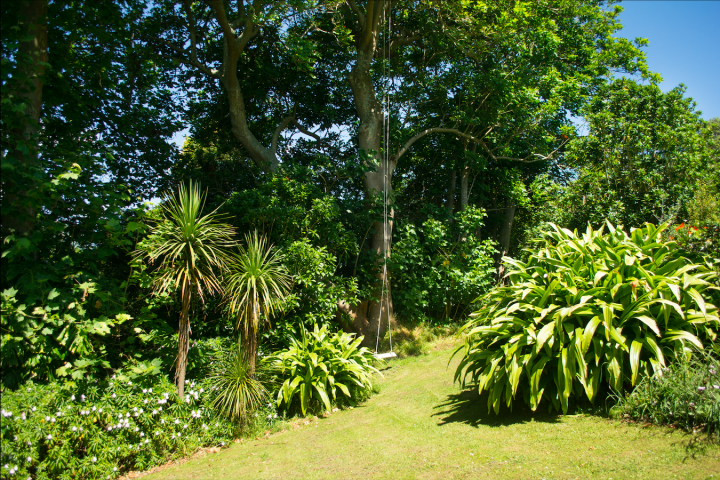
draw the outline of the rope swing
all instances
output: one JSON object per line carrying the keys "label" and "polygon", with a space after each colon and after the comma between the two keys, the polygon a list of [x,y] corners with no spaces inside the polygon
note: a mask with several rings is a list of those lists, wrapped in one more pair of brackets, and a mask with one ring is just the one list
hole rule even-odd
{"label": "rope swing", "polygon": [[[387,253],[389,249],[388,220],[388,197],[389,199],[388,187],[390,179],[388,173],[389,169],[390,127],[390,120],[389,116],[390,108],[390,85],[388,76],[389,70],[386,74],[386,65],[383,61],[383,70],[384,86],[382,106],[383,124],[383,139],[384,147],[382,155],[383,168],[383,255],[384,259],[383,266],[383,278],[380,302],[381,306],[377,334],[374,358],[381,359],[395,358],[398,356],[393,352],[392,343],[392,337],[390,319],[390,310],[387,275]],[[382,311],[383,299],[386,303],[386,308],[388,323],[388,329],[390,344],[390,351],[385,353],[378,353],[379,340],[380,336],[380,329],[382,321]],[[383,57],[389,59],[390,48],[391,22],[391,12],[387,12],[387,22],[386,19],[386,8],[383,11],[383,24],[386,28],[385,43],[383,47],[384,52],[388,53]]]}

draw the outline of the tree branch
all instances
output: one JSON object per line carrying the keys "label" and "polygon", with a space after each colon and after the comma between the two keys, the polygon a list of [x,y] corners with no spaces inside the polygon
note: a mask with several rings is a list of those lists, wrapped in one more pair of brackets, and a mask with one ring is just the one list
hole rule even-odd
{"label": "tree branch", "polygon": [[286,129],[289,124],[295,120],[294,114],[285,118],[284,118],[280,124],[276,129],[273,135],[271,145],[271,151],[274,155],[277,150],[277,146],[280,135],[282,131]]}
{"label": "tree branch", "polygon": [[360,29],[364,28],[365,24],[365,17],[360,9],[357,5],[355,1],[356,0],[346,0],[346,2],[357,16],[358,22]]}
{"label": "tree branch", "polygon": [[159,41],[166,46],[181,55],[181,57],[173,57],[171,58],[186,65],[195,67],[203,73],[213,78],[218,79],[221,77],[220,72],[216,69],[208,67],[196,58],[192,58],[193,56],[190,52],[162,39],[154,39],[155,41]]}
{"label": "tree branch", "polygon": [[302,133],[313,138],[317,141],[321,141],[321,138],[316,134],[312,132],[311,132],[305,128],[293,117],[293,122],[297,129]]}
{"label": "tree branch", "polygon": [[560,146],[548,155],[544,156],[539,154],[533,154],[534,159],[516,157],[500,156],[495,156],[492,151],[483,140],[454,128],[449,128],[435,127],[423,130],[408,140],[402,148],[398,150],[396,154],[392,155],[391,159],[396,162],[404,155],[413,143],[425,136],[432,133],[452,133],[469,141],[480,145],[492,160],[507,160],[518,161],[524,163],[533,163],[552,159],[552,157],[567,141],[563,142]]}

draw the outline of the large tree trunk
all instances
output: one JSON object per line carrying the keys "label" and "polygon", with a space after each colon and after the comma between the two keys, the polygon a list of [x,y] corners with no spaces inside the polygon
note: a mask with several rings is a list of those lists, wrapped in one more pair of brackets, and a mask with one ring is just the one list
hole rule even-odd
{"label": "large tree trunk", "polygon": [[[45,65],[48,61],[47,34],[47,12],[48,2],[45,0],[19,1],[18,10],[19,24],[22,29],[23,39],[19,44],[17,55],[17,68],[9,82],[10,95],[22,100],[25,106],[23,122],[15,127],[11,135],[14,139],[13,152],[7,152],[15,157],[17,164],[17,172],[24,177],[25,182],[17,185],[9,173],[3,182],[4,204],[2,220],[2,230],[5,235],[11,229],[20,234],[29,232],[34,226],[36,207],[26,203],[27,193],[33,186],[33,176],[31,170],[37,165],[39,120],[42,107],[42,92],[44,81]],[[15,207],[8,209],[9,204]]]}
{"label": "large tree trunk", "polygon": [[502,223],[500,227],[499,246],[499,250],[495,257],[495,264],[499,280],[503,275],[502,258],[508,254],[509,250],[513,220],[516,210],[516,205],[512,198],[508,197],[505,201],[505,208]]}
{"label": "large tree trunk", "polygon": [[178,353],[175,378],[178,391],[178,395],[182,401],[184,394],[184,388],[186,373],[187,361],[187,357],[189,346],[190,329],[189,314],[191,303],[191,287],[186,286],[182,294],[182,307],[179,325],[178,348]]}
{"label": "large tree trunk", "polygon": [[394,213],[390,200],[392,193],[392,177],[395,166],[394,161],[382,161],[381,142],[383,131],[383,115],[382,106],[377,98],[370,70],[377,43],[377,33],[382,11],[385,7],[385,1],[369,0],[363,28],[356,36],[357,55],[355,64],[348,77],[359,121],[358,137],[359,149],[371,169],[365,174],[363,184],[368,205],[378,201],[386,202],[384,206],[387,210],[387,221],[381,220],[373,223],[370,235],[369,248],[378,255],[372,298],[363,300],[360,304],[350,309],[354,327],[359,329],[358,333],[364,336],[363,345],[374,348],[377,335],[384,336],[392,310],[389,279],[384,263],[390,252]]}

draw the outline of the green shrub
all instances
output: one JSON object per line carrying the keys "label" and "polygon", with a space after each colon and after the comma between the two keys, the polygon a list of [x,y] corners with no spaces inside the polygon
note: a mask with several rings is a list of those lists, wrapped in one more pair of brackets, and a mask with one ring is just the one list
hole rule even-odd
{"label": "green shrub", "polygon": [[550,400],[549,408],[567,412],[570,398],[581,398],[583,392],[592,403],[601,388],[607,385],[620,393],[626,384],[635,385],[639,378],[665,368],[666,361],[686,352],[689,344],[703,349],[703,341],[715,340],[718,328],[717,307],[709,301],[717,274],[710,265],[694,264],[674,242],[662,242],[659,235],[664,228],[647,225],[628,234],[608,224],[609,234],[589,228],[583,236],[554,226],[555,231],[545,233],[545,246],[530,255],[527,263],[505,259],[512,268],[506,277],[509,284],[494,289],[482,301],[482,306],[463,330],[468,333],[463,355],[454,377],[465,384],[468,376],[478,385],[480,392],[489,391],[488,407],[497,413],[503,399],[509,407],[519,391],[534,411],[544,398]]}
{"label": "green shrub", "polygon": [[337,402],[341,400],[356,401],[368,390],[372,388],[371,377],[372,373],[380,373],[371,364],[373,360],[373,353],[365,347],[359,347],[363,338],[354,338],[354,334],[342,333],[328,333],[326,326],[319,329],[316,325],[314,331],[310,332],[303,331],[302,339],[291,339],[292,345],[286,350],[278,352],[265,360],[276,373],[281,384],[277,396],[277,405],[289,410],[299,401],[300,410],[304,416],[308,410],[313,410],[322,405],[326,411],[331,410],[331,401]]}
{"label": "green shrub", "polygon": [[689,357],[685,355],[681,356],[667,367],[653,375],[642,379],[632,393],[621,396],[617,407],[618,413],[628,415],[635,420],[648,421],[658,424],[671,424],[690,430],[700,427],[706,427],[709,432],[720,432],[720,361],[717,355],[704,351],[699,351]]}
{"label": "green shrub", "polygon": [[473,207],[469,207],[455,215],[454,221],[443,221],[430,217],[420,225],[407,222],[399,225],[393,247],[392,257],[387,261],[392,277],[392,293],[395,310],[406,319],[416,321],[420,320],[430,323],[450,323],[466,316],[471,302],[492,287],[495,272],[493,256],[495,251],[490,241],[479,239],[474,233],[483,225],[484,211]]}
{"label": "green shrub", "polygon": [[238,344],[234,349],[217,359],[213,366],[210,379],[215,396],[211,406],[227,418],[241,421],[245,419],[248,413],[257,410],[269,393],[251,370],[250,365],[244,357],[242,350]]}
{"label": "green shrub", "polygon": [[212,399],[210,381],[188,382],[185,401],[179,402],[176,387],[163,376],[134,380],[119,376],[107,383],[58,382],[47,385],[26,384],[16,391],[2,391],[2,448],[1,459],[3,479],[8,477],[12,469],[16,478],[56,479],[73,478],[113,478],[128,470],[143,470],[164,463],[171,458],[190,454],[200,446],[223,446],[235,437],[235,426],[216,415],[210,407]]}

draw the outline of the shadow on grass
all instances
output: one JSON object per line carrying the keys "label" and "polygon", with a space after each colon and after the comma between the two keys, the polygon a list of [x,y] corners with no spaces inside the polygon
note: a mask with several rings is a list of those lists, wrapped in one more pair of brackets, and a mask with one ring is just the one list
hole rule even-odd
{"label": "shadow on grass", "polygon": [[676,432],[682,434],[682,439],[677,442],[671,442],[675,445],[679,445],[683,447],[686,454],[683,463],[689,460],[694,460],[702,456],[709,454],[716,454],[717,450],[720,445],[720,439],[717,432],[711,433],[704,432],[692,433],[687,431],[679,430]]}
{"label": "shadow on grass", "polygon": [[488,413],[487,399],[489,394],[485,392],[479,396],[476,388],[448,395],[446,400],[434,407],[433,417],[439,417],[438,426],[454,423],[463,423],[477,428],[482,425],[495,427],[534,422],[559,423],[559,415],[539,412],[533,412],[523,403],[522,399],[516,399],[512,405],[512,411],[504,405],[501,406],[500,412],[497,416],[494,412]]}

